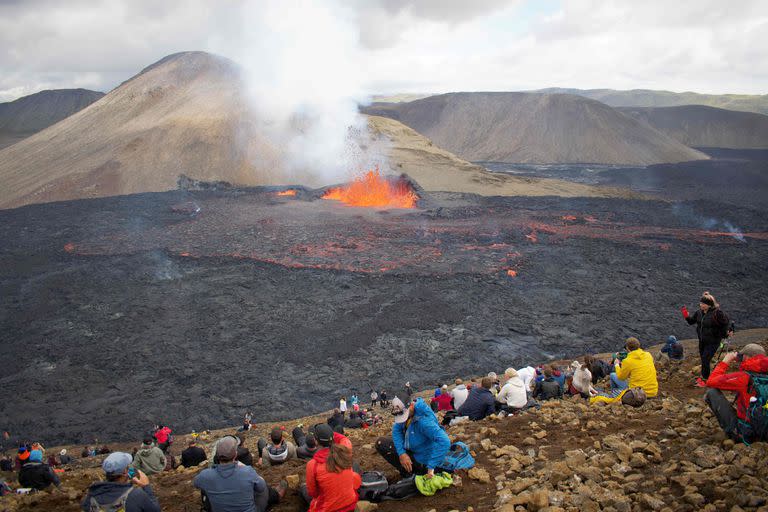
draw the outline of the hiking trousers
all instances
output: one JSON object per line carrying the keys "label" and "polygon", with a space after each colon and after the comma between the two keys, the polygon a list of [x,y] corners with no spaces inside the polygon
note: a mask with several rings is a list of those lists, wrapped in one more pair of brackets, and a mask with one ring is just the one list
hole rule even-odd
{"label": "hiking trousers", "polygon": [[719,424],[723,430],[731,439],[739,439],[738,430],[738,417],[735,409],[730,401],[728,400],[720,389],[710,388],[705,395],[705,401],[709,406],[717,419]]}
{"label": "hiking trousers", "polygon": [[[412,474],[421,475],[426,474],[428,470],[426,466],[416,461],[412,452],[408,451],[406,453],[410,456],[412,463],[412,472],[408,472],[401,464],[393,441],[391,437],[380,437],[376,442],[375,446],[377,451],[385,460],[399,471],[402,477],[406,477]],[[438,471],[436,468],[435,470],[436,474]]]}
{"label": "hiking trousers", "polygon": [[711,362],[717,351],[719,347],[719,344],[714,344],[702,345],[700,342],[699,349],[701,361],[701,376],[704,381],[706,381],[710,375],[711,369]]}

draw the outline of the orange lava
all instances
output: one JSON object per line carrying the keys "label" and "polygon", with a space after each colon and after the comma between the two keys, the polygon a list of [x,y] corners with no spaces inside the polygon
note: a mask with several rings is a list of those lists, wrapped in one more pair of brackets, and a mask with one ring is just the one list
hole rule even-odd
{"label": "orange lava", "polygon": [[508,269],[506,272],[506,274],[510,277],[516,277],[517,275],[517,271],[512,269]]}
{"label": "orange lava", "polygon": [[381,176],[378,169],[367,172],[364,176],[355,179],[352,183],[344,187],[331,189],[323,195],[323,199],[335,200],[340,201],[350,206],[363,207],[410,208],[415,208],[419,196],[404,182],[393,182]]}
{"label": "orange lava", "polygon": [[566,216],[562,216],[562,218],[563,220],[572,222],[577,220],[577,217],[573,215],[564,215]]}
{"label": "orange lava", "polygon": [[277,195],[280,196],[296,196],[298,191],[291,189],[288,190],[282,191],[277,192]]}
{"label": "orange lava", "polygon": [[70,253],[74,252],[75,248],[75,246],[72,242],[65,244],[63,248],[65,252]]}

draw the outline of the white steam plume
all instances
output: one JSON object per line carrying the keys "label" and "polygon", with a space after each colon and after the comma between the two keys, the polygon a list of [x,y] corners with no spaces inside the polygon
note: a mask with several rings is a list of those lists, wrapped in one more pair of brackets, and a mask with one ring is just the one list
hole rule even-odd
{"label": "white steam plume", "polygon": [[311,175],[323,185],[347,180],[351,175],[383,161],[383,152],[362,149],[355,141],[360,134],[368,134],[365,118],[358,113],[358,104],[369,100],[363,92],[365,64],[358,40],[359,34],[351,10],[334,1],[327,2],[266,0],[244,3],[242,9],[243,30],[239,47],[232,56],[243,67],[249,96],[259,117],[267,122],[262,128],[270,139],[285,152],[284,163],[292,176]]}

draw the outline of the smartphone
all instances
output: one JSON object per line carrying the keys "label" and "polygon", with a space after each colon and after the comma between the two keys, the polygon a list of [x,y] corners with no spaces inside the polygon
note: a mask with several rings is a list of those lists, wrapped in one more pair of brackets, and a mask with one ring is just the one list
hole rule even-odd
{"label": "smartphone", "polygon": [[131,479],[138,476],[138,471],[133,467],[129,467],[128,469],[128,473],[129,479]]}

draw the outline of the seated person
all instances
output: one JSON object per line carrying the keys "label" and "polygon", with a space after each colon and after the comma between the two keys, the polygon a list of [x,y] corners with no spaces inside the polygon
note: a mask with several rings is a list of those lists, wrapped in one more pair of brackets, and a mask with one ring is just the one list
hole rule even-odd
{"label": "seated person", "polygon": [[466,416],[475,421],[480,420],[494,413],[495,413],[495,400],[494,396],[490,390],[493,386],[494,382],[491,377],[484,377],[481,381],[481,385],[471,389],[467,399],[458,410],[458,416]]}
{"label": "seated person", "polygon": [[343,434],[344,432],[344,428],[345,416],[338,407],[336,408],[327,422],[330,427],[336,432]]}
{"label": "seated person", "polygon": [[235,437],[238,439],[239,443],[237,451],[237,461],[238,461],[247,466],[253,466],[253,457],[249,449],[245,445],[245,441],[246,439],[244,434],[240,433]]}
{"label": "seated person", "polygon": [[59,458],[61,465],[66,465],[71,463],[72,461],[72,457],[68,454],[66,449],[62,449],[60,453],[60,458]]}
{"label": "seated person", "polygon": [[525,409],[528,403],[528,397],[523,380],[519,377],[517,371],[513,368],[507,368],[504,374],[505,382],[496,398],[497,402],[496,406],[498,410],[511,414]]}
{"label": "seated person", "polygon": [[466,400],[468,396],[469,392],[467,388],[463,383],[462,379],[458,378],[455,381],[455,385],[454,389],[450,392],[453,402],[453,408],[456,409],[460,408]]}
{"label": "seated person", "polygon": [[550,367],[552,371],[552,377],[560,386],[561,390],[565,391],[566,387],[565,386],[566,377],[566,373],[559,368],[559,366],[552,364]]}
{"label": "seated person", "polygon": [[556,398],[562,398],[563,394],[562,389],[558,381],[554,379],[552,369],[549,365],[543,368],[543,380],[536,382],[533,394],[533,398],[541,400],[548,400]]}
{"label": "seated person", "polygon": [[297,452],[294,444],[284,439],[282,429],[275,427],[270,434],[271,444],[268,445],[263,439],[258,440],[259,452],[261,456],[260,460],[260,464],[264,464],[273,466],[282,464],[288,460],[297,459]]}
{"label": "seated person", "polygon": [[22,487],[40,490],[45,489],[52,484],[58,488],[61,484],[58,477],[51,467],[47,464],[43,463],[43,451],[36,449],[29,451],[29,458],[22,466],[18,476],[18,481]]}
{"label": "seated person", "polygon": [[352,411],[349,416],[345,421],[344,428],[355,429],[359,429],[364,427],[364,423],[363,418],[359,410],[357,411]]}
{"label": "seated person", "polygon": [[597,392],[592,385],[592,375],[586,364],[583,365],[577,361],[573,361],[571,365],[574,369],[574,373],[571,382],[572,386],[577,393],[584,398],[589,398],[592,396],[597,394]]}
{"label": "seated person", "polygon": [[604,361],[597,359],[594,356],[588,355],[585,358],[585,365],[592,375],[592,384],[595,385],[603,379],[609,376],[612,370],[611,366]]}
{"label": "seated person", "polygon": [[308,460],[313,458],[314,454],[318,451],[319,447],[314,433],[311,429],[310,432],[305,434],[301,424],[292,430],[292,435],[296,444],[297,449],[296,450],[298,459]]}
{"label": "seated person", "polygon": [[181,465],[187,468],[197,466],[208,459],[204,449],[198,446],[196,440],[192,439],[189,443],[188,446],[181,454]]}
{"label": "seated person", "polygon": [[453,410],[453,398],[448,391],[448,386],[444,384],[440,390],[440,394],[435,396],[432,400],[432,402],[437,404],[437,411],[448,411]]}
{"label": "seated person", "polygon": [[155,440],[150,434],[143,438],[143,443],[134,456],[133,461],[133,466],[147,475],[153,475],[161,472],[165,470],[167,462],[166,456],[161,449],[154,444]]}
{"label": "seated person", "polygon": [[124,509],[127,512],[139,511],[144,512],[160,512],[161,508],[152,490],[148,477],[138,469],[134,477],[129,477],[129,469],[132,459],[130,454],[122,452],[114,452],[104,459],[102,466],[106,480],[92,484],[81,504],[81,510],[85,511],[98,510],[110,510],[109,505],[119,502],[125,496]]}
{"label": "seated person", "polygon": [[660,352],[660,357],[665,354],[671,361],[682,361],[684,358],[684,348],[682,344],[677,339],[674,335],[670,335],[667,340],[665,344],[662,348]]}
{"label": "seated person", "polygon": [[638,339],[632,337],[627,339],[625,346],[628,353],[624,361],[615,360],[615,380],[626,382],[626,389],[613,389],[610,393],[594,396],[590,399],[590,403],[610,403],[619,402],[625,390],[639,387],[643,389],[648,398],[655,397],[658,393],[658,383],[656,371],[652,355],[640,348],[640,343]]}

